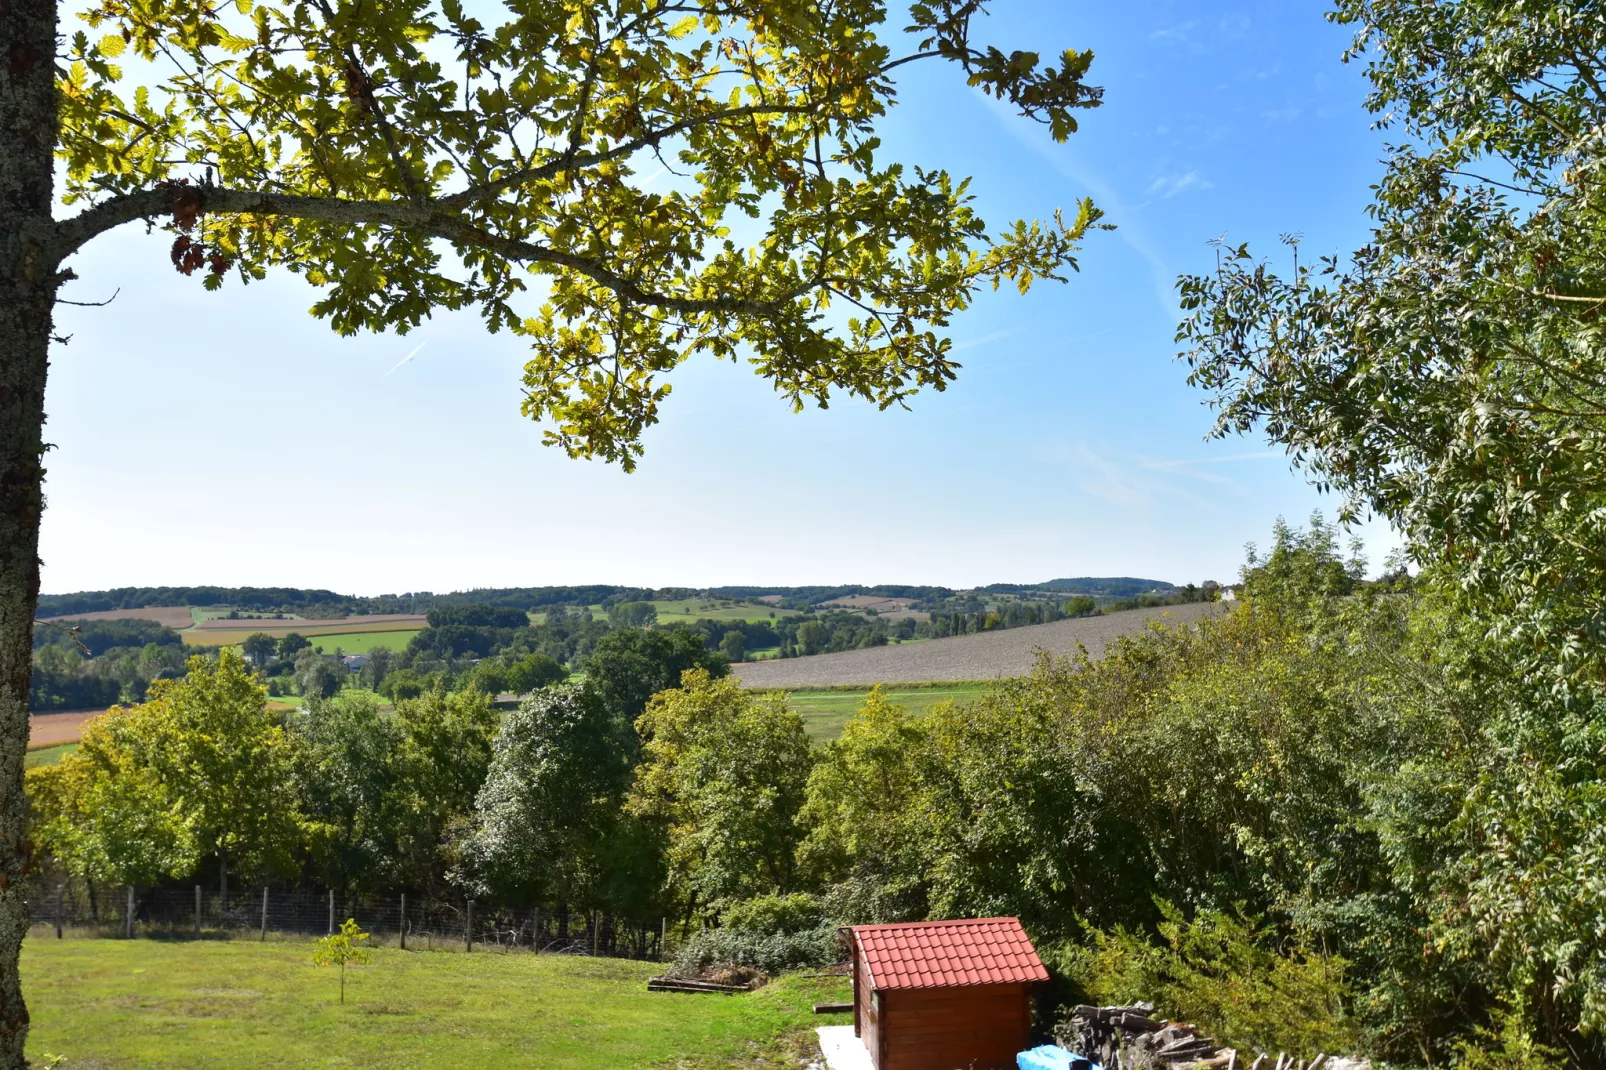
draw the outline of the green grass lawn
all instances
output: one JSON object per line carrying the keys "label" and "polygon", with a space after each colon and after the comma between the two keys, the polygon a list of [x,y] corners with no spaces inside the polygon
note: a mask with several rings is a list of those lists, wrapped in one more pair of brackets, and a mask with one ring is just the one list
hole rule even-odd
{"label": "green grass lawn", "polygon": [[[787,693],[788,704],[801,715],[810,738],[821,741],[833,739],[840,734],[843,724],[857,712],[870,690],[866,688],[861,690],[794,690]],[[892,689],[887,692],[889,700],[919,714],[940,702],[952,700],[962,704],[977,699],[987,691],[987,684],[961,684],[957,685]]]}
{"label": "green grass lawn", "polygon": [[29,768],[53,763],[67,754],[76,750],[78,744],[74,742],[27,751],[25,754],[24,767]]}
{"label": "green grass lawn", "polygon": [[349,969],[345,1005],[339,1005],[337,971],[311,966],[311,943],[51,939],[36,932],[23,947],[22,974],[32,1020],[27,1055],[40,1066],[48,1055],[65,1057],[64,1070],[80,1067],[527,1067],[582,1068],[795,1066],[813,1041],[813,1026],[846,1022],[848,1015],[814,1016],[811,1003],[850,999],[850,981],[836,977],[791,976],[750,994],[723,996],[647,993],[644,981],[662,968],[659,964],[518,952],[471,954],[374,949],[372,964]]}

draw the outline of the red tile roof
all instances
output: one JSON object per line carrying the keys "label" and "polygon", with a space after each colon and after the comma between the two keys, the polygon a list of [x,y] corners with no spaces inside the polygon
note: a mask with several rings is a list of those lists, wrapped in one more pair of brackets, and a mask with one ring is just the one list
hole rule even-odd
{"label": "red tile roof", "polygon": [[860,926],[851,927],[854,943],[863,952],[869,968],[868,982],[873,990],[881,990],[1045,981],[1049,976],[1017,917],[994,918]]}

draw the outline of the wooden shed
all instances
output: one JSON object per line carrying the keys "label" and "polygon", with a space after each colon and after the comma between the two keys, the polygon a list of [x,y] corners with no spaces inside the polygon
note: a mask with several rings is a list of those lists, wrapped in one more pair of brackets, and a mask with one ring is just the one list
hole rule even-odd
{"label": "wooden shed", "polygon": [[854,1029],[878,1070],[1015,1070],[1017,1053],[1029,1047],[1030,986],[1049,977],[1017,917],[996,918],[859,926],[848,929],[854,976]]}

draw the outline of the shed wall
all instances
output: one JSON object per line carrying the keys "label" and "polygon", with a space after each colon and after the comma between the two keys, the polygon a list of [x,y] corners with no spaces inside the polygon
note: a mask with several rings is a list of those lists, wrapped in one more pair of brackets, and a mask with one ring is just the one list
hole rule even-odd
{"label": "shed wall", "polygon": [[879,1046],[881,1037],[878,1001],[874,997],[869,981],[870,973],[862,952],[855,946],[854,951],[854,998],[855,1004],[854,1019],[856,1032],[871,1055],[873,1064],[879,1065]]}
{"label": "shed wall", "polygon": [[1026,1048],[1030,1041],[1029,998],[1025,984],[996,984],[918,989],[900,989],[881,993],[883,1020],[878,1024],[885,1034],[878,1037],[884,1057],[876,1063],[880,1070],[1015,1070],[1017,1053]]}

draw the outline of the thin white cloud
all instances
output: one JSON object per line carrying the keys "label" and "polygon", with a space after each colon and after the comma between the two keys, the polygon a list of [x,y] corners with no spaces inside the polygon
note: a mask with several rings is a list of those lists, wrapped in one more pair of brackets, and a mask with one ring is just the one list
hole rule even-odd
{"label": "thin white cloud", "polygon": [[1083,493],[1128,510],[1144,510],[1151,507],[1185,503],[1202,512],[1218,508],[1217,491],[1197,486],[1238,486],[1237,481],[1217,473],[1197,471],[1180,464],[1174,468],[1165,467],[1167,462],[1156,463],[1144,458],[1111,457],[1099,453],[1083,442],[1076,442],[1058,451],[1073,484]]}
{"label": "thin white cloud", "polygon": [[1151,183],[1146,192],[1150,195],[1168,199],[1190,189],[1208,189],[1213,188],[1211,183],[1195,169],[1178,175],[1161,176]]}
{"label": "thin white cloud", "polygon": [[1164,459],[1147,459],[1142,462],[1143,467],[1155,470],[1180,470],[1202,465],[1223,464],[1287,457],[1284,453],[1277,451],[1255,451],[1230,455],[1190,458]]}
{"label": "thin white cloud", "polygon": [[1162,41],[1175,41],[1184,42],[1190,40],[1198,24],[1197,20],[1190,20],[1169,27],[1165,27],[1154,31],[1149,35],[1151,40]]}
{"label": "thin white cloud", "polygon": [[981,337],[953,343],[951,347],[952,351],[961,351],[981,347],[1009,337],[1018,332],[1012,330],[1005,330],[990,333]]}

